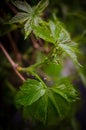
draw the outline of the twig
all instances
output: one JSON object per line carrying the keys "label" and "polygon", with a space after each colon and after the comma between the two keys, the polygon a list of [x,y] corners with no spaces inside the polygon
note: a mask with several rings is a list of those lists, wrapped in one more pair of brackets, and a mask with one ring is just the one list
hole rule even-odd
{"label": "twig", "polygon": [[24,77],[19,73],[17,69],[18,65],[18,64],[15,63],[9,55],[1,43],[0,42],[0,47],[6,57],[10,63],[13,68],[13,69],[21,80],[24,81],[25,81]]}
{"label": "twig", "polygon": [[35,49],[39,49],[40,46],[38,44],[34,36],[33,35],[32,33],[31,38],[32,42]]}
{"label": "twig", "polygon": [[[31,40],[33,44],[33,46],[35,49],[39,49],[40,51],[48,53],[49,52],[49,48],[45,48],[43,47],[43,43],[41,39],[38,39],[38,43],[34,36],[32,33],[31,37]],[[40,44],[40,45],[39,46],[39,44]]]}
{"label": "twig", "polygon": [[33,44],[33,47],[36,49],[38,49],[43,52],[45,51],[43,47],[41,47],[35,38],[33,34],[31,36],[31,40]]}
{"label": "twig", "polygon": [[12,37],[11,33],[8,33],[7,36],[13,49],[15,56],[18,62],[22,61],[21,60],[21,54],[20,54],[18,49],[15,43],[13,38]]}

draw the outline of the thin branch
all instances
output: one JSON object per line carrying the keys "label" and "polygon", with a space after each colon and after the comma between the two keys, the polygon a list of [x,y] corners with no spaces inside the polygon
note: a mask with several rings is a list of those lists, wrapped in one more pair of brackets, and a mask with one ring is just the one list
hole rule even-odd
{"label": "thin branch", "polygon": [[38,44],[33,34],[32,33],[31,38],[32,42],[35,49],[39,49],[40,46]]}
{"label": "thin branch", "polygon": [[38,41],[41,47],[42,46],[43,48],[44,45],[43,41],[39,38]]}
{"label": "thin branch", "polygon": [[46,85],[40,77],[40,76],[33,71],[34,70],[29,67],[25,68],[19,67],[19,69],[18,67],[19,71],[28,72],[32,74],[34,76],[41,82],[43,83],[41,84],[44,84],[45,89],[47,86]]}
{"label": "thin branch", "polygon": [[33,46],[35,49],[39,49],[41,51],[45,51],[43,47],[41,47],[35,38],[33,34],[31,36],[31,40],[33,44]]}
{"label": "thin branch", "polygon": [[11,33],[8,33],[7,36],[13,49],[15,56],[18,62],[22,61],[21,60],[21,54],[20,54],[18,49],[15,43],[13,38],[12,37]]}
{"label": "thin branch", "polygon": [[6,57],[10,63],[13,68],[13,69],[21,80],[24,81],[25,81],[24,77],[19,73],[17,69],[18,65],[18,64],[15,63],[9,55],[2,44],[0,42],[0,47]]}
{"label": "thin branch", "polygon": [[[44,48],[44,47],[43,43],[41,39],[38,39],[38,43],[34,36],[32,33],[31,37],[31,40],[33,44],[33,46],[35,49],[39,49],[40,51],[48,53],[49,52],[49,48]],[[40,45],[39,46],[39,44],[40,44]]]}

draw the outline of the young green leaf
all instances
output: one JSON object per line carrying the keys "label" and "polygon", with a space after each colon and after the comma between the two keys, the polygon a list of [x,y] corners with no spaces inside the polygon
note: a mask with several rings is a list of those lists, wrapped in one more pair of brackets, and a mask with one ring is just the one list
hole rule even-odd
{"label": "young green leaf", "polygon": [[[78,62],[77,57],[75,52],[76,50],[77,49],[72,46],[76,44],[75,43],[71,41],[70,35],[69,34],[66,30],[61,24],[58,20],[54,21],[49,21],[49,25],[50,27],[51,33],[55,41],[56,43],[57,41],[57,48],[58,46],[61,48],[58,48],[70,56],[73,61],[76,65],[80,65]],[[55,55],[56,57],[57,59],[57,54],[59,59],[59,53],[57,52],[58,53],[53,53],[55,59]],[[69,44],[66,44],[67,43]]]}
{"label": "young green leaf", "polygon": [[32,30],[32,25],[30,20],[28,20],[25,24],[24,28],[25,32],[25,39],[28,37]]}
{"label": "young green leaf", "polygon": [[67,54],[68,54],[73,61],[76,65],[80,65],[77,59],[77,57],[74,51],[69,45],[65,44],[59,44],[59,47]]}
{"label": "young green leaf", "polygon": [[69,33],[65,30],[67,29],[64,29],[64,28],[58,20],[56,21],[51,21],[50,19],[49,24],[49,25],[51,32],[52,35],[55,40],[55,42],[59,43],[57,44],[61,43],[64,43],[71,40],[70,37]]}
{"label": "young green leaf", "polygon": [[17,0],[19,1],[12,2],[13,4],[14,5],[19,9],[22,11],[29,13],[30,13],[32,9],[30,5],[25,1],[21,2],[23,1]]}
{"label": "young green leaf", "polygon": [[39,98],[45,94],[45,89],[42,83],[36,80],[29,79],[26,81],[25,82],[21,88],[20,86],[20,90],[17,94],[16,97],[16,103],[18,103],[18,104],[26,106],[30,105],[39,99]]}
{"label": "young green leaf", "polygon": [[49,0],[41,0],[38,4],[34,9],[34,10],[37,14],[41,15],[42,13],[48,5],[49,4]]}
{"label": "young green leaf", "polygon": [[12,18],[9,22],[10,24],[13,23],[22,23],[28,20],[29,18],[30,20],[29,15],[28,13],[20,12],[18,13],[17,14],[17,15]]}
{"label": "young green leaf", "polygon": [[31,26],[33,25],[34,26],[38,26],[41,20],[41,17],[40,17],[42,14],[44,10],[47,6],[48,4],[48,0],[43,0],[39,2],[37,6],[31,7],[28,3],[24,1],[25,2],[17,1],[13,2],[13,3],[17,8],[21,10],[21,12],[20,12],[8,22],[11,24],[12,23],[20,23],[24,24],[25,38],[26,39],[28,37],[32,30],[33,30],[35,29]]}
{"label": "young green leaf", "polygon": [[35,29],[33,31],[36,36],[43,39],[44,40],[51,43],[55,43],[55,41],[52,35],[50,30],[47,26],[41,25],[37,26],[32,27]]}
{"label": "young green leaf", "polygon": [[57,42],[58,43],[65,43],[71,41],[71,39],[69,33],[65,30],[67,29],[64,29],[61,25],[61,28]]}
{"label": "young green leaf", "polygon": [[49,25],[51,32],[52,35],[55,40],[55,42],[56,42],[59,36],[61,28],[62,27],[58,25],[60,24],[56,23],[55,22],[50,20],[49,23]]}

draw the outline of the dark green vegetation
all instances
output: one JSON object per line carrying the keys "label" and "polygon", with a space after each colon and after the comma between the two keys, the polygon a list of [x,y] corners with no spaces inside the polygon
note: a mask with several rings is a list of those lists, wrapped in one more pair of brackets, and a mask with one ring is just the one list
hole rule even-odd
{"label": "dark green vegetation", "polygon": [[1,87],[1,95],[2,99],[1,104],[1,110],[0,115],[2,119],[1,126],[0,130],[21,129],[19,130],[31,129],[44,130],[48,129],[69,130],[77,130],[82,129],[77,120],[74,114],[78,112],[77,105],[82,106],[77,102],[81,102],[80,100],[79,87],[80,87],[79,82],[82,86],[86,87],[86,76],[85,72],[86,68],[85,56],[86,42],[86,27],[85,23],[86,19],[85,5],[85,1],[80,2],[76,0],[70,3],[67,1],[50,1],[46,0],[36,1],[8,1],[4,0],[2,4],[1,9],[2,15],[0,18],[1,27],[0,32],[1,39],[0,44],[0,53],[1,65],[0,69]]}

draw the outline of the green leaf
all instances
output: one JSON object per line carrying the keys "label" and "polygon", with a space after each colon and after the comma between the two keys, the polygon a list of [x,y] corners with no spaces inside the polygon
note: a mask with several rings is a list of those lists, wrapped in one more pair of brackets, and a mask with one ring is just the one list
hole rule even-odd
{"label": "green leaf", "polygon": [[58,43],[65,43],[71,41],[70,35],[69,34],[66,30],[66,28],[65,30],[62,26],[60,32],[57,42]]}
{"label": "green leaf", "polygon": [[25,13],[21,12],[23,13],[20,12],[18,13],[17,14],[17,15],[12,18],[9,22],[10,24],[13,23],[22,23],[29,19],[29,17],[28,13]]}
{"label": "green leaf", "polygon": [[43,11],[47,6],[49,1],[47,0],[43,1],[45,0],[43,0],[39,2],[37,6],[31,7],[28,3],[24,1],[25,2],[20,1],[16,1],[12,3],[17,7],[17,8],[21,10],[21,12],[20,12],[8,22],[11,24],[12,23],[23,23],[24,24],[25,38],[26,39],[28,37],[32,30],[33,30],[35,29],[31,27],[33,26],[31,25],[39,27],[40,20],[41,21],[42,21],[40,16],[42,16],[40,15],[44,12]]}
{"label": "green leaf", "polygon": [[[54,87],[51,89],[62,97],[64,98],[62,99],[65,99],[68,103],[69,101],[69,100],[67,96],[68,95],[62,92],[64,91],[65,93],[65,85],[63,84],[61,85],[59,85],[58,87]],[[61,90],[62,90],[62,91],[61,92]]]}
{"label": "green leaf", "polygon": [[19,1],[12,2],[16,7],[22,11],[29,13],[30,13],[32,9],[30,5],[25,1],[24,2],[17,0]]}
{"label": "green leaf", "polygon": [[[58,94],[54,92],[51,90],[49,94],[48,103],[48,109],[47,120],[47,124],[50,125],[56,125],[65,118],[68,117],[68,116],[71,110],[72,113],[71,106],[71,104],[70,104],[65,100]],[[70,115],[71,117],[71,114]]]}
{"label": "green leaf", "polygon": [[69,34],[66,30],[57,19],[57,21],[51,21],[50,19],[49,24],[49,25],[51,32],[52,35],[55,40],[55,42],[60,43],[64,43],[70,41],[71,39],[70,40],[70,35]]}
{"label": "green leaf", "polygon": [[63,78],[59,80],[58,80],[54,87],[51,89],[58,94],[65,100],[67,101],[65,102],[69,102],[69,103],[74,101],[75,97],[77,97],[77,92],[72,85],[68,79],[69,78]]}
{"label": "green leaf", "polygon": [[61,28],[58,23],[54,23],[56,22],[50,20],[49,23],[50,28],[51,32],[52,35],[55,40],[55,42],[56,42],[59,36]]}
{"label": "green leaf", "polygon": [[53,96],[55,96],[52,91],[49,91],[48,93],[49,99],[51,102],[56,111],[59,117],[60,116],[61,118],[61,114],[60,109],[57,103],[56,102],[55,97]]}
{"label": "green leaf", "polygon": [[51,43],[55,43],[55,41],[51,33],[50,29],[46,26],[42,25],[38,25],[40,26],[33,26],[34,30],[33,30],[35,35],[40,38],[41,38],[46,41]]}
{"label": "green leaf", "polygon": [[68,54],[75,64],[80,66],[79,61],[78,63],[77,57],[73,49],[71,49],[73,48],[69,46],[71,45],[63,44],[59,44],[59,47],[67,54]]}
{"label": "green leaf", "polygon": [[56,78],[56,80],[58,76],[59,77],[61,72],[62,66],[51,62],[50,63],[49,62],[47,66],[47,64],[43,65],[42,70],[45,74],[46,72],[46,75],[48,75],[53,78]]}
{"label": "green leaf", "polygon": [[36,80],[28,79],[28,80],[24,82],[23,86],[21,87],[19,92],[17,93],[16,98],[16,103],[22,105],[26,106],[30,105],[36,101],[42,96],[44,95],[45,91],[44,87],[41,82],[40,82]]}
{"label": "green leaf", "polygon": [[48,95],[46,94],[44,95],[37,101],[30,106],[24,107],[23,112],[25,118],[35,119],[39,120],[45,124],[46,123],[47,113],[48,97]]}
{"label": "green leaf", "polygon": [[39,82],[35,80],[26,81],[24,84],[21,88],[17,95],[16,99],[17,104],[23,106],[24,117],[26,118],[39,120],[45,124],[46,122],[49,125],[53,125],[58,123],[56,122],[63,120],[67,115],[68,117],[70,110],[72,113],[71,107],[72,109],[71,105],[73,105],[73,102],[76,101],[77,97],[77,93],[75,89],[74,89],[72,85],[70,85],[69,81],[66,80],[68,79],[60,79],[62,80],[58,80],[56,85],[49,88],[44,88],[44,86]]}
{"label": "green leaf", "polygon": [[29,36],[32,30],[31,25],[31,21],[29,19],[25,24],[24,28],[25,32],[25,39]]}
{"label": "green leaf", "polygon": [[[52,35],[55,40],[56,43],[57,41],[57,48],[58,46],[61,48],[58,48],[64,52],[69,55],[75,64],[80,66],[79,61],[78,63],[77,57],[75,51],[76,53],[77,49],[75,46],[75,43],[71,41],[70,35],[69,34],[66,30],[57,19],[56,21],[52,22],[54,21],[49,21],[49,24],[51,32]],[[57,55],[59,60],[59,52],[55,52],[56,53],[53,53],[55,59],[55,55],[57,60]],[[62,57],[63,52],[61,55]]]}
{"label": "green leaf", "polygon": [[37,4],[39,5],[35,6],[34,10],[37,14],[41,15],[42,13],[48,5],[49,4],[49,0],[42,0]]}
{"label": "green leaf", "polygon": [[79,75],[84,85],[85,88],[86,86],[86,65],[84,65],[84,66],[77,69]]}

